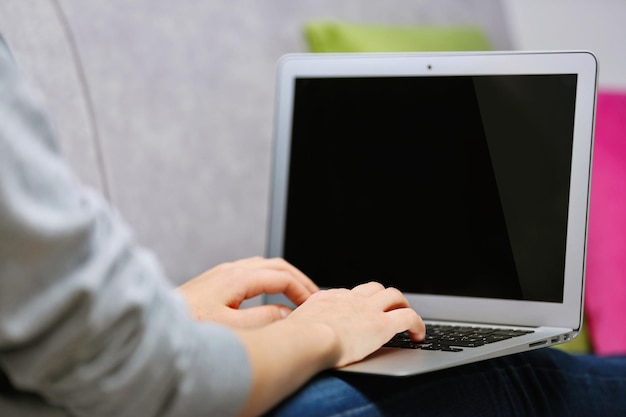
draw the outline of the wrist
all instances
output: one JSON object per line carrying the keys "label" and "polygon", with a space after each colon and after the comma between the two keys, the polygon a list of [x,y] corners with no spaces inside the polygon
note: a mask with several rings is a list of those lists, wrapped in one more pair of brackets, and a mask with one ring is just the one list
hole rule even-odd
{"label": "wrist", "polygon": [[293,392],[320,371],[337,366],[341,351],[338,337],[330,326],[315,322],[312,323],[289,317],[260,328],[236,331],[247,352],[252,373],[252,388],[248,402],[242,411],[241,416],[258,415]]}
{"label": "wrist", "polygon": [[324,323],[301,321],[297,319],[291,319],[288,318],[282,321],[284,325],[294,329],[294,335],[298,333],[299,343],[306,344],[306,348],[310,349],[309,355],[314,358],[318,367],[317,372],[327,369],[335,367],[339,361],[341,356],[341,347],[340,338],[332,327]]}
{"label": "wrist", "polygon": [[326,324],[314,321],[303,320],[295,317],[289,317],[274,323],[267,327],[274,327],[272,330],[292,348],[297,349],[303,359],[312,366],[311,373],[314,374],[323,370],[335,367],[339,360],[341,355],[341,350],[340,339],[333,328]]}

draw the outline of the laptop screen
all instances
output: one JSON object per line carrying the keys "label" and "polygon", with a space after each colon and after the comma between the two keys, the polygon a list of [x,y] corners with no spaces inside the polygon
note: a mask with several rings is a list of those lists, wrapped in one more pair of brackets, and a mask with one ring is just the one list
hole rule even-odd
{"label": "laptop screen", "polygon": [[577,74],[552,74],[546,75],[435,76],[417,77],[331,77],[297,78],[295,89],[283,250],[284,258],[302,270],[322,287],[350,287],[373,280],[409,293],[558,302],[563,302],[566,238]]}

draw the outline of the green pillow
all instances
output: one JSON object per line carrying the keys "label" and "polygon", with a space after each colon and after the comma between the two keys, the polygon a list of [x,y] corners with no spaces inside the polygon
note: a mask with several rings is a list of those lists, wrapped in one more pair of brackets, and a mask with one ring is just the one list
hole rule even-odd
{"label": "green pillow", "polygon": [[483,31],[479,27],[469,26],[453,26],[449,27],[433,26],[414,26],[362,24],[333,21],[312,21],[304,25],[304,35],[312,52],[407,52],[470,51],[490,50],[491,46]]}

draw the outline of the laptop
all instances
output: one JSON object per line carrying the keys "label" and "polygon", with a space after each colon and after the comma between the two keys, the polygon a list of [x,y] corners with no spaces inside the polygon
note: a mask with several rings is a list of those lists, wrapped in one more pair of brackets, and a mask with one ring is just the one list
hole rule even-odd
{"label": "laptop", "polygon": [[[291,54],[278,61],[272,187],[267,256],[284,258],[312,278],[321,288],[352,287],[371,280],[400,289],[427,324],[427,342],[413,344],[401,335],[365,359],[340,371],[407,376],[563,343],[576,337],[582,326],[586,243],[597,73],[596,57],[585,51],[552,51],[546,52]],[[285,302],[278,296],[268,296],[266,302]]]}

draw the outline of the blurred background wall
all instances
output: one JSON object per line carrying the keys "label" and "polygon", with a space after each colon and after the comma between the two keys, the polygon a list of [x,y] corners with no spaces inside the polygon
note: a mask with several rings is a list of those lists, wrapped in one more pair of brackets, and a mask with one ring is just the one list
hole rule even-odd
{"label": "blurred background wall", "polygon": [[626,0],[504,0],[503,4],[512,45],[516,49],[532,50],[537,49],[584,49],[592,51],[597,57],[599,62],[599,87],[604,90],[626,90]]}

